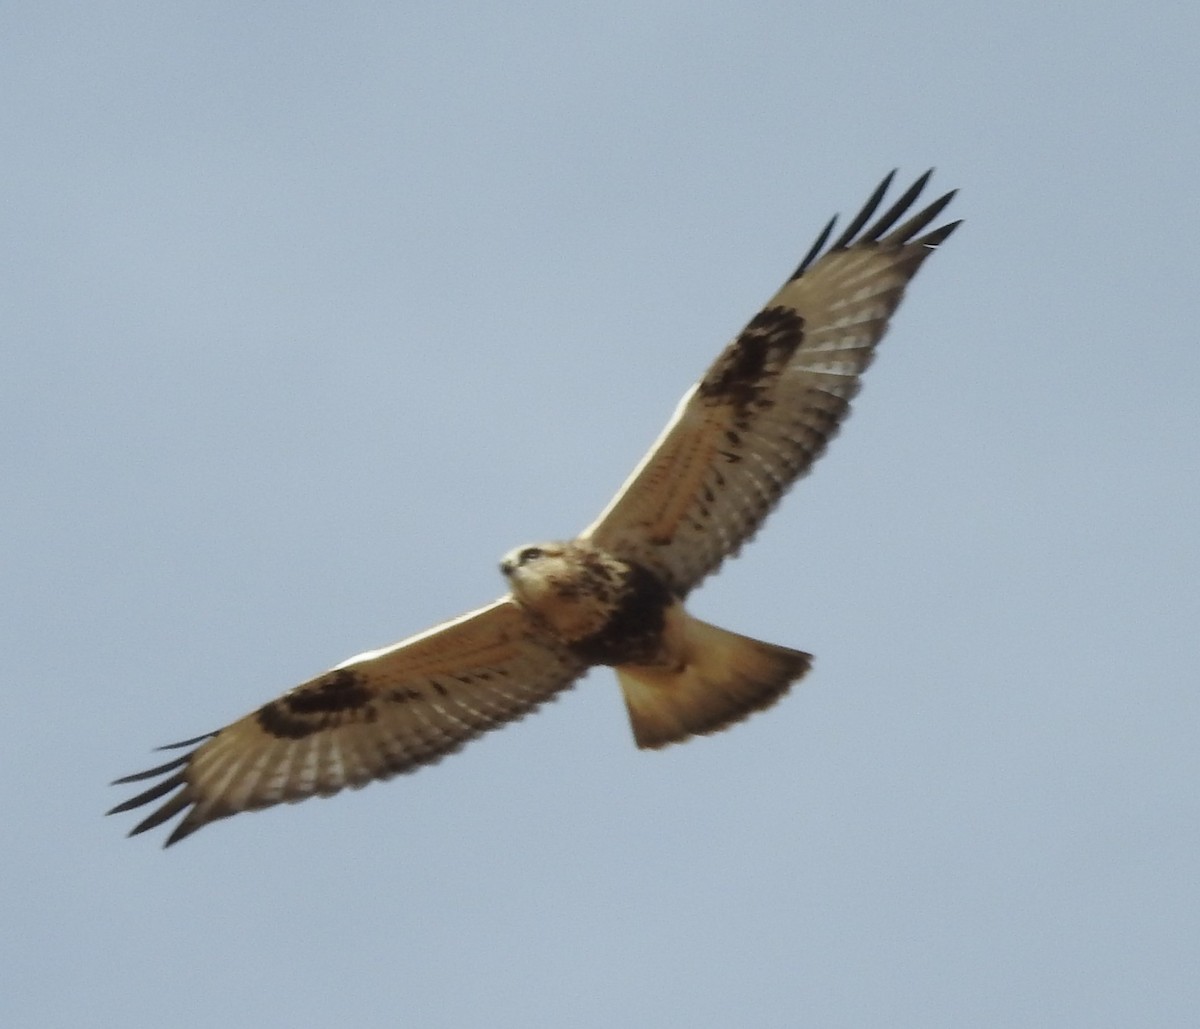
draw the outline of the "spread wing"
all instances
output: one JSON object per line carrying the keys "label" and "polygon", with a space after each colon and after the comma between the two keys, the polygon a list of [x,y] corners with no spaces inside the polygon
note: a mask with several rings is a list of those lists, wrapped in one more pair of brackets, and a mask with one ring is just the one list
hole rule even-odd
{"label": "spread wing", "polygon": [[699,383],[683,399],[668,426],[604,512],[582,535],[622,558],[638,561],[655,571],[682,596],[750,538],[787,489],[810,468],[837,431],[907,285],[929,254],[952,234],[959,221],[923,233],[955,195],[950,192],[893,228],[909,212],[931,175],[928,171],[868,228],[891,183],[894,172],[882,182],[853,221],[824,253],[836,220],[831,220],[788,282],[719,357]]}
{"label": "spread wing", "polygon": [[133,829],[130,835],[155,827],[179,813],[187,812],[165,841],[169,846],[211,821],[243,811],[335,793],[432,763],[483,733],[522,716],[571,684],[586,666],[545,636],[508,597],[385,649],[356,656],[220,731],[162,749],[198,746],[168,764],[118,780],[118,784],[165,777],[149,789],[112,809],[109,814],[126,811],[174,794]]}

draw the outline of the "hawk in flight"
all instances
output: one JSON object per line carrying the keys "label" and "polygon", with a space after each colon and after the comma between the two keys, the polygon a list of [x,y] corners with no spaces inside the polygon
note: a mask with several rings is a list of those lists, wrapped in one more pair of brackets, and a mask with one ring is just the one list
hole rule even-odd
{"label": "hawk in flight", "polygon": [[875,218],[895,173],[880,184],[851,223],[828,245],[837,218],[830,221],[791,277],[683,398],[669,424],[605,510],[575,539],[514,548],[500,563],[509,591],[495,602],[383,649],[359,654],[224,728],[163,749],[186,749],[182,756],[117,783],[159,780],[109,814],[163,801],[132,829],[131,836],[183,815],[165,842],[172,845],[212,821],[241,812],[353,788],[437,761],[485,732],[518,719],[567,688],[593,665],[613,666],[624,697],[637,747],[654,748],[724,728],[775,702],[810,667],[810,654],[746,637],[695,619],[683,607],[687,594],[749,539],[792,483],[806,473],[836,433],[908,284],[927,257],[957,229],[957,221],[930,228],[954,196],[951,192],[914,212],[929,172]]}

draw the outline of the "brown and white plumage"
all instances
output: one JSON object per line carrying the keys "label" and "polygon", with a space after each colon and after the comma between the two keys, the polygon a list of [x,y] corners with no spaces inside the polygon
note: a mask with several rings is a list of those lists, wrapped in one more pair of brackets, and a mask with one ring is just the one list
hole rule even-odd
{"label": "brown and white plumage", "polygon": [[950,192],[916,214],[909,211],[929,178],[928,172],[868,227],[892,181],[890,174],[828,251],[832,220],[787,283],[727,348],[681,403],[666,429],[604,512],[576,540],[515,549],[501,563],[511,592],[492,604],[385,649],[359,655],[215,733],[166,748],[194,747],[175,760],[117,782],[160,781],[111,811],[120,812],[167,798],[131,831],[139,833],[184,813],[166,841],[173,844],[209,822],[246,810],[333,793],[435,762],[482,733],[519,718],[567,687],[590,666],[603,663],[615,667],[638,746],[654,747],[723,728],[774,702],[810,667],[810,655],[727,631],[692,618],[682,606],[688,592],[747,541],[791,484],[811,467],[839,426],[907,285],[924,260],[960,224],[956,221],[925,232],[954,196]]}
{"label": "brown and white plumage", "polygon": [[864,232],[895,174],[888,176],[828,251],[820,253],[835,224],[831,221],[789,280],[727,348],[682,401],[670,423],[607,508],[582,536],[617,554],[647,564],[681,593],[691,589],[749,539],[791,484],[808,471],[839,427],[909,282],[922,263],[957,227],[957,221],[920,236],[954,197],[950,192],[896,227],[930,178],[927,172]]}
{"label": "brown and white plumage", "polygon": [[168,778],[109,812],[122,812],[179,791],[133,830],[136,834],[188,810],[166,842],[176,842],[210,821],[237,813],[365,785],[436,761],[482,733],[519,718],[572,683],[587,666],[532,622],[511,599],[507,597],[386,649],[361,654],[276,699],[220,731],[162,749],[197,746],[182,757],[154,769],[117,780],[124,784],[168,774]]}

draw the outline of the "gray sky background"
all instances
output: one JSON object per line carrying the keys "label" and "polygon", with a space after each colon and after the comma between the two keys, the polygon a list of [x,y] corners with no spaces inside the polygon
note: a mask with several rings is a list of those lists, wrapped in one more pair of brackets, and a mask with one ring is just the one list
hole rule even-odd
{"label": "gray sky background", "polygon": [[[7,1026],[1194,1026],[1200,1009],[1200,702],[1197,689],[1200,346],[1195,338],[1200,8],[1191,3],[616,3],[600,5],[6,3],[0,11],[0,432],[3,688],[0,801],[7,827],[0,915],[0,1024]],[[778,707],[721,736],[654,754],[635,751],[612,673],[600,670],[548,708],[434,768],[353,794],[220,822],[169,852],[101,812],[129,794],[105,783],[156,761],[150,747],[214,729],[347,656],[406,636],[499,595],[498,557],[513,544],[574,534],[604,505],[696,376],[784,278],[832,212],[850,213],[893,165],[909,180],[932,164],[966,224],[919,276],[841,437],[744,554],[693,598],[699,616],[818,655],[812,676]]]}

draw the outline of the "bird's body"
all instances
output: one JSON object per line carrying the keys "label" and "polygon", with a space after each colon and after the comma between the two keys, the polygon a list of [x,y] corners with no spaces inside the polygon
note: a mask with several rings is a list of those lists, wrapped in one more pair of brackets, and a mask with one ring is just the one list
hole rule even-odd
{"label": "bird's body", "polygon": [[674,597],[658,577],[637,563],[627,561],[581,539],[520,548],[507,555],[500,565],[515,602],[586,664],[616,665],[654,662],[662,649],[665,617]]}
{"label": "bird's body", "polygon": [[515,549],[501,563],[515,601],[584,664],[614,666],[624,694],[636,742],[640,747],[658,747],[700,733],[715,731],[772,702],[809,668],[809,654],[743,637],[696,620],[684,608],[683,602],[656,573],[639,564],[621,559],[585,539]]}
{"label": "bird's body", "polygon": [[118,782],[163,779],[113,812],[169,798],[133,829],[136,834],[185,813],[166,841],[174,843],[211,821],[242,811],[336,792],[432,763],[484,732],[520,717],[566,688],[589,667],[606,664],[617,671],[637,745],[651,748],[718,730],[777,700],[810,667],[810,655],[724,630],[691,617],[684,605],[689,592],[748,540],[791,484],[808,470],[837,430],[909,281],[927,256],[955,230],[957,221],[920,235],[951,201],[949,193],[895,227],[924,187],[927,173],[867,229],[892,179],[888,176],[842,235],[822,254],[834,224],[829,224],[792,277],[683,398],[672,420],[605,511],[576,539],[516,548],[500,564],[510,591],[496,602],[387,648],[358,655],[215,733],[172,746],[194,748],[175,760]]}

